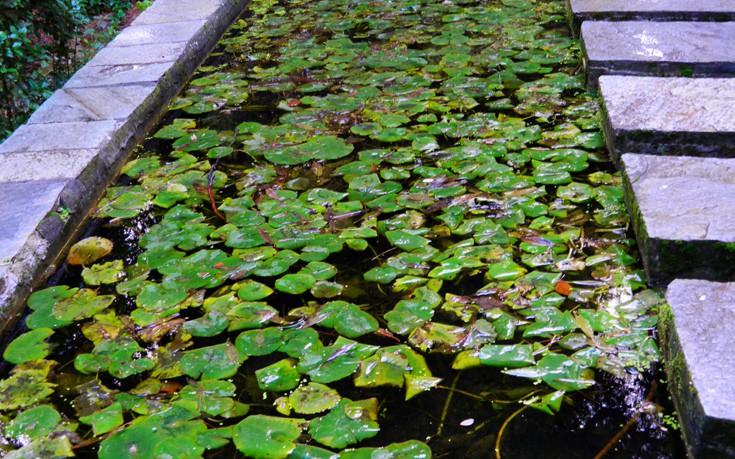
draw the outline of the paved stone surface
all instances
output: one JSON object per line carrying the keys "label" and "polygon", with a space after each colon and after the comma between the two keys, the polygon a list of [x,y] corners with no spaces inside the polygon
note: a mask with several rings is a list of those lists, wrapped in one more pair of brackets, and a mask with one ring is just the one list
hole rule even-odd
{"label": "paved stone surface", "polygon": [[120,66],[144,64],[157,64],[174,61],[180,58],[187,44],[186,42],[180,42],[178,43],[162,43],[133,45],[124,47],[118,46],[110,47],[106,47],[98,52],[87,64],[87,66]]}
{"label": "paved stone surface", "polygon": [[581,0],[568,0],[568,10],[574,24],[578,27],[581,22],[587,20],[628,20],[633,19],[678,21],[722,21],[735,20],[735,9],[731,0]]}
{"label": "paved stone surface", "polygon": [[201,32],[202,27],[205,23],[204,19],[195,21],[187,20],[188,21],[147,24],[134,24],[122,31],[107,47],[139,45],[163,43],[172,43],[187,42],[197,37]]}
{"label": "paved stone surface", "polygon": [[34,151],[44,151],[94,149],[105,148],[117,133],[122,122],[117,120],[105,120],[103,121],[57,123],[24,125],[19,128],[4,142],[0,146],[0,154],[4,153]]}
{"label": "paved stone surface", "polygon": [[600,92],[603,98],[603,129],[613,161],[618,162],[621,154],[627,152],[672,155],[686,155],[724,157],[735,156],[735,144],[732,140],[735,133],[735,79],[719,78],[667,78],[605,75],[599,78]]}
{"label": "paved stone surface", "polygon": [[170,79],[168,75],[171,70],[175,66],[175,62],[169,62],[150,64],[136,64],[101,66],[85,66],[74,74],[67,82],[63,88],[71,88],[105,86],[103,87],[127,84],[150,83],[167,84]]}
{"label": "paved stone surface", "polygon": [[709,77],[725,77],[735,75],[735,49],[732,45],[732,40],[735,35],[735,22],[672,22],[626,21],[615,22],[601,21],[585,21],[581,27],[581,31],[589,88],[596,88],[598,76],[604,74]]}
{"label": "paved stone surface", "polygon": [[99,121],[114,119],[119,120],[128,118],[145,105],[146,101],[153,93],[156,87],[153,83],[144,83],[110,87],[64,88],[57,91],[39,107],[26,124],[45,124],[49,123]]}
{"label": "paved stone surface", "polygon": [[735,458],[735,448],[733,441],[735,434],[735,335],[732,331],[732,325],[735,321],[735,283],[717,283],[698,280],[676,280],[668,286],[666,297],[671,308],[672,318],[667,325],[665,342],[667,369],[669,373],[669,386],[675,395],[676,408],[684,422],[682,426],[690,456],[705,459]]}
{"label": "paved stone surface", "polygon": [[101,163],[99,156],[99,150],[69,150],[53,152],[38,152],[8,153],[0,155],[0,183],[12,183],[33,181],[67,179],[79,179],[87,183],[92,183],[95,179],[86,179],[89,174],[96,176],[105,172],[105,165]]}
{"label": "paved stone surface", "polygon": [[663,284],[675,277],[721,280],[735,279],[735,159],[700,158],[625,154],[622,158],[628,205],[649,281],[655,284]]}
{"label": "paved stone surface", "polygon": [[156,24],[172,22],[190,21],[200,19],[206,19],[220,8],[222,4],[222,0],[157,0],[154,4],[146,10],[146,14],[136,19],[136,24],[140,25],[147,24]]}

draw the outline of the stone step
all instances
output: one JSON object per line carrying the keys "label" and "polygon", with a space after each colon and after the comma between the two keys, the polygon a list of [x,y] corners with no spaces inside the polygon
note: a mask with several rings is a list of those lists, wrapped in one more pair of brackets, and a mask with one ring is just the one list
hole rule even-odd
{"label": "stone step", "polygon": [[735,335],[731,332],[735,324],[735,283],[717,283],[698,280],[676,280],[669,285],[666,295],[671,314],[662,314],[661,335],[667,372],[669,376],[668,385],[673,394],[677,412],[682,420],[682,428],[690,458],[715,459],[735,457],[732,446],[735,435],[735,352]]}
{"label": "stone step", "polygon": [[628,152],[651,154],[727,157],[735,156],[735,111],[733,107],[735,100],[735,79],[719,78],[672,78],[604,75],[599,78],[600,93],[603,99],[602,117],[606,140],[613,161],[619,165],[620,154]]}
{"label": "stone step", "polygon": [[732,45],[732,37],[735,37],[735,22],[672,22],[626,21],[613,22],[605,21],[585,21],[580,28],[587,72],[588,85],[592,90],[596,89],[598,77],[603,74],[710,77],[725,77],[735,75],[735,49]]}
{"label": "stone step", "polygon": [[624,154],[622,160],[626,200],[649,282],[656,285],[662,285],[674,278],[694,278],[723,281],[735,279],[735,159],[709,158],[698,158],[683,156],[663,156]]}
{"label": "stone step", "polygon": [[607,0],[567,0],[567,8],[574,30],[578,30],[581,23],[587,20],[645,20],[668,21],[730,21],[735,20],[735,6],[731,0]]}

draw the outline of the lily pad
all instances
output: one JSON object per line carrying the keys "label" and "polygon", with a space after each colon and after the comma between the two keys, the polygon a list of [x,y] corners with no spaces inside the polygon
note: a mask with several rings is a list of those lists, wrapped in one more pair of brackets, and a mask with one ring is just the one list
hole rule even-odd
{"label": "lily pad", "polygon": [[49,328],[37,328],[37,329],[27,332],[14,339],[6,348],[3,354],[3,358],[7,361],[16,364],[41,359],[47,356],[51,347],[45,340],[55,332]]}
{"label": "lily pad", "polygon": [[67,257],[67,262],[71,265],[89,265],[101,258],[111,253],[113,248],[113,243],[108,239],[100,237],[89,237],[78,242],[72,246]]}
{"label": "lily pad", "polygon": [[113,261],[101,264],[96,264],[85,268],[82,272],[82,277],[86,284],[91,285],[112,284],[117,282],[123,278],[125,273],[122,260],[115,260]]}
{"label": "lily pad", "polygon": [[293,451],[296,446],[296,441],[307,424],[306,420],[294,418],[283,418],[261,415],[253,415],[246,418],[235,426],[233,433],[233,441],[238,450],[247,456],[256,459],[286,459]]}
{"label": "lily pad", "polygon": [[312,420],[309,424],[309,434],[318,442],[331,448],[341,449],[365,439],[374,437],[380,431],[377,419],[378,400],[373,398],[359,401],[354,401],[344,398],[327,415]]}

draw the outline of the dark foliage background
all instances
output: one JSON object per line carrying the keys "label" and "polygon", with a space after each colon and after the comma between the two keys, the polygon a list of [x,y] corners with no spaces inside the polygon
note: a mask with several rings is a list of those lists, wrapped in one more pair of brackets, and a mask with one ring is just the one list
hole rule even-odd
{"label": "dark foliage background", "polygon": [[97,47],[112,37],[126,14],[136,2],[129,0],[0,0],[0,115],[0,141],[7,137],[17,126],[25,122],[32,112],[79,67],[88,59]]}

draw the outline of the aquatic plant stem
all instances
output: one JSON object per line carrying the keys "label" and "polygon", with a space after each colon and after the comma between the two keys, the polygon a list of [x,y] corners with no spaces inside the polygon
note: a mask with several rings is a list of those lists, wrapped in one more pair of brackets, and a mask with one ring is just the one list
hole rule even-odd
{"label": "aquatic plant stem", "polygon": [[512,419],[521,413],[530,406],[526,405],[517,410],[506,419],[499,430],[496,438],[495,447],[495,455],[496,459],[501,459],[500,447],[502,436],[505,430]]}
{"label": "aquatic plant stem", "polygon": [[214,172],[220,161],[218,158],[211,167],[208,174],[208,182],[207,191],[211,206],[214,213],[224,222],[226,222],[226,218],[218,211],[213,195],[212,189],[214,180]]}
{"label": "aquatic plant stem", "polygon": [[[600,459],[606,455],[609,451],[630,429],[637,421],[641,415],[641,411],[636,411],[634,414],[625,425],[600,451],[593,459]],[[657,385],[655,381],[654,381],[645,399],[645,402],[650,402],[655,392]]]}
{"label": "aquatic plant stem", "polygon": [[444,423],[446,419],[451,401],[455,392],[457,384],[461,374],[459,371],[455,377],[450,388],[449,389],[446,401],[442,410],[440,421],[438,426],[437,431],[434,436],[437,437],[441,436],[443,429]]}

